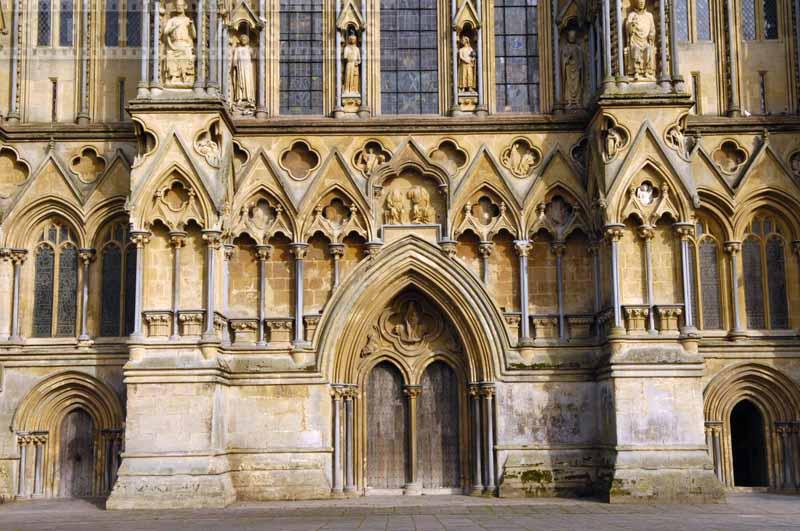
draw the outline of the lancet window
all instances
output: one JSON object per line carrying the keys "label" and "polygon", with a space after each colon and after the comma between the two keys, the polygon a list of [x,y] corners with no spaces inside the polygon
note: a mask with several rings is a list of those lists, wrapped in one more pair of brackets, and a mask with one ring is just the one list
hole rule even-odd
{"label": "lancet window", "polygon": [[789,329],[789,317],[786,285],[786,249],[785,230],[772,217],[754,217],[749,226],[742,247],[742,255],[747,323],[749,329]]}
{"label": "lancet window", "polygon": [[101,272],[101,296],[100,335],[114,337],[131,334],[133,328],[135,280],[136,246],[129,243],[127,229],[124,223],[117,223],[112,226],[105,238],[100,250]]}
{"label": "lancet window", "polygon": [[498,112],[538,112],[540,108],[539,103],[539,74],[538,17],[538,0],[496,0],[494,9],[495,31],[496,104]]}
{"label": "lancet window", "polygon": [[320,115],[323,111],[323,75],[322,4],[321,0],[281,0],[280,5],[280,113],[294,115]]}
{"label": "lancet window", "polygon": [[679,41],[689,42],[708,41],[712,40],[711,33],[711,16],[709,0],[676,0],[675,7],[675,12],[676,34]]}
{"label": "lancet window", "polygon": [[721,266],[722,254],[719,240],[706,221],[701,221],[696,224],[694,239],[690,248],[693,266],[690,272],[692,287],[693,314],[696,318],[697,328],[709,330],[723,329],[724,325],[722,298],[722,288]]}
{"label": "lancet window", "polygon": [[122,46],[137,47],[141,46],[142,16],[142,0],[107,0],[106,6],[104,42],[107,47],[115,47]]}
{"label": "lancet window", "polygon": [[742,35],[745,40],[772,40],[778,38],[778,9],[777,0],[741,0],[741,21]]}
{"label": "lancet window", "polygon": [[75,335],[77,320],[78,256],[75,234],[67,225],[59,221],[48,222],[41,230],[35,254],[33,325],[32,330],[33,337],[66,337]]}
{"label": "lancet window", "polygon": [[[63,47],[72,47],[74,43],[74,26],[75,6],[73,0],[37,0],[37,29],[36,40],[37,46],[46,47],[57,45]],[[56,28],[56,43],[53,42],[53,32]]]}

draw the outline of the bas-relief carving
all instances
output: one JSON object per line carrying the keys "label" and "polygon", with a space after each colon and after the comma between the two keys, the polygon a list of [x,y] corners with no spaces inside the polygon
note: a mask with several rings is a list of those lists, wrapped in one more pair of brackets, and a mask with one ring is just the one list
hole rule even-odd
{"label": "bas-relief carving", "polygon": [[458,52],[458,87],[460,92],[465,93],[475,93],[477,88],[476,75],[476,62],[477,54],[472,46],[471,40],[469,34],[462,34]]}
{"label": "bas-relief carving", "polygon": [[538,166],[542,159],[541,152],[526,139],[522,138],[516,140],[502,152],[500,162],[516,176],[522,178],[530,176],[535,167]]}
{"label": "bas-relief carving", "polygon": [[645,178],[628,188],[628,197],[622,212],[621,221],[632,215],[638,218],[643,225],[650,226],[655,226],[659,219],[667,213],[675,222],[680,219],[679,211],[671,197],[669,185],[665,182],[656,187],[649,178]]}
{"label": "bas-relief carving", "polygon": [[350,34],[347,38],[346,44],[343,50],[342,55],[344,70],[342,85],[342,94],[343,98],[360,97],[360,76],[361,54],[356,34]]}
{"label": "bas-relief carving", "polygon": [[796,179],[800,179],[800,151],[794,151],[789,157],[789,166],[792,174]]}
{"label": "bas-relief carving", "polygon": [[397,353],[407,358],[415,358],[425,353],[436,352],[461,353],[461,347],[455,331],[446,323],[438,309],[417,293],[412,292],[399,295],[379,316],[377,322],[367,334],[366,342],[361,352],[362,358],[386,352]]}
{"label": "bas-relief carving", "polygon": [[391,160],[391,153],[383,147],[379,141],[367,141],[362,148],[355,152],[353,159],[353,165],[366,177],[370,177],[380,165]]}
{"label": "bas-relief carving", "polygon": [[573,25],[569,25],[565,32],[565,41],[561,46],[561,77],[563,85],[562,94],[562,103],[565,109],[576,109],[583,106],[583,102],[585,86],[585,55],[582,43],[578,42],[578,29]]}
{"label": "bas-relief carving", "polygon": [[618,125],[612,116],[607,115],[603,117],[600,137],[602,153],[604,161],[608,163],[614,160],[620,151],[626,147],[630,138],[628,133],[623,127]]}
{"label": "bas-relief carving", "polygon": [[184,0],[176,0],[174,11],[162,26],[162,39],[164,46],[163,65],[162,69],[165,86],[175,88],[190,88],[195,80],[195,55],[194,51],[196,35],[196,29],[194,23],[186,14],[186,4]]}
{"label": "bas-relief carving", "polygon": [[655,43],[656,27],[653,15],[647,9],[645,0],[632,0],[630,10],[625,21],[626,47],[624,51],[625,67],[625,73],[635,81],[655,81],[656,59],[656,48]]}
{"label": "bas-relief carving", "polygon": [[437,211],[432,205],[431,197],[429,192],[423,185],[413,185],[404,190],[398,187],[388,187],[385,192],[384,209],[384,224],[390,225],[407,224],[433,224],[437,222]]}
{"label": "bas-relief carving", "polygon": [[214,167],[219,167],[220,161],[222,142],[219,122],[215,120],[209,126],[206,130],[200,132],[195,140],[194,146],[197,153],[204,157],[207,163]]}

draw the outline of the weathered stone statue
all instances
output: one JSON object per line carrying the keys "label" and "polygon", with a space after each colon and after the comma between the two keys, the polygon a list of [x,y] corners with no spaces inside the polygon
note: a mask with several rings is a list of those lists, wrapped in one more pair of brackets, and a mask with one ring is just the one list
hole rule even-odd
{"label": "weathered stone statue", "polygon": [[461,38],[461,46],[458,52],[458,87],[460,92],[475,92],[477,87],[476,78],[476,51],[472,48],[469,36],[463,35]]}
{"label": "weathered stone statue", "polygon": [[371,175],[375,169],[386,160],[386,157],[374,147],[368,146],[361,152],[359,152],[356,161],[356,165],[363,171],[365,175]]}
{"label": "weathered stone statue", "polygon": [[342,93],[343,97],[356,97],[360,95],[360,75],[361,53],[357,43],[357,39],[356,35],[349,35],[347,39],[347,43],[343,51],[342,58],[344,62],[344,74],[342,82]]}
{"label": "weathered stone statue", "polygon": [[410,221],[414,224],[429,224],[435,222],[435,211],[430,205],[430,197],[426,189],[420,186],[414,186],[407,192],[407,196],[411,201],[411,210]]}
{"label": "weathered stone statue", "polygon": [[611,127],[605,131],[605,156],[606,160],[610,160],[614,158],[622,145],[623,140],[620,134],[615,128]]}
{"label": "weathered stone statue", "polygon": [[627,39],[627,46],[625,50],[626,74],[636,80],[655,80],[656,58],[655,38],[656,34],[656,28],[653,16],[646,8],[646,0],[632,0],[632,8],[625,21],[625,31]]}
{"label": "weathered stone statue", "polygon": [[401,190],[393,189],[395,190],[390,191],[386,199],[384,207],[385,207],[384,223],[390,225],[397,225],[402,224],[403,211],[404,207],[404,202]]}
{"label": "weathered stone statue", "polygon": [[249,36],[244,32],[239,38],[239,45],[234,49],[231,67],[231,79],[233,86],[233,94],[234,104],[239,107],[252,107],[255,102],[255,88],[252,61],[252,53],[249,44]]}
{"label": "weathered stone statue", "polygon": [[196,30],[193,22],[185,13],[186,5],[184,0],[177,0],[175,7],[175,14],[168,19],[164,26],[162,34],[165,47],[164,63],[163,67],[166,86],[181,87],[188,87],[194,83],[195,75],[195,62],[194,47],[196,36]]}
{"label": "weathered stone statue", "polygon": [[563,104],[565,108],[576,108],[582,106],[584,87],[584,55],[583,48],[577,42],[577,31],[573,28],[568,28],[566,35],[566,41],[561,50],[561,69],[563,84]]}

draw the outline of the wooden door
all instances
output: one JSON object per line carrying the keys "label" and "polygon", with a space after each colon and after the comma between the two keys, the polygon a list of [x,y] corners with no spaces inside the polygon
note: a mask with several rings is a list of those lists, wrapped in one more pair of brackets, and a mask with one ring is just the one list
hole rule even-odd
{"label": "wooden door", "polygon": [[442,362],[434,362],[426,368],[421,381],[422,391],[418,401],[417,421],[418,473],[424,489],[461,488],[459,428],[459,387],[455,373],[450,366]]}
{"label": "wooden door", "polygon": [[94,471],[93,422],[91,416],[82,409],[76,409],[66,415],[61,425],[59,467],[59,497],[87,497],[92,495],[93,469]]}
{"label": "wooden door", "polygon": [[407,457],[407,404],[403,391],[403,379],[398,369],[390,363],[381,363],[372,369],[368,379],[366,392],[367,420],[367,462],[366,487],[374,489],[401,489],[406,483]]}

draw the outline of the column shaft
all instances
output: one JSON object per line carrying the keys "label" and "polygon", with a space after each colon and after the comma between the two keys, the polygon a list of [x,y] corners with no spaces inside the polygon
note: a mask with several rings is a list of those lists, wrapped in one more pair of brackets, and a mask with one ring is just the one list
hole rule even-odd
{"label": "column shaft", "polygon": [[295,256],[295,324],[294,329],[295,333],[294,342],[295,346],[305,346],[303,314],[304,310],[303,294],[304,286],[304,258],[309,244],[303,243],[292,243],[292,251]]}
{"label": "column shaft", "polygon": [[179,321],[178,316],[180,304],[180,249],[184,244],[186,233],[182,232],[174,231],[170,233],[170,242],[173,248],[173,267],[172,290],[172,331],[170,339],[175,340],[180,336],[179,331]]}
{"label": "column shaft", "polygon": [[201,95],[205,93],[205,75],[203,55],[204,33],[204,0],[197,0],[197,4],[195,16],[196,39],[195,62],[195,80],[193,88],[196,94]]}
{"label": "column shaft", "polygon": [[737,27],[735,21],[733,0],[725,0],[725,8],[727,12],[727,29],[728,65],[730,76],[730,84],[729,105],[728,114],[732,116],[738,116],[740,113],[740,103],[738,81],[738,66],[736,60],[736,42],[735,35]]}
{"label": "column shaft", "polygon": [[740,334],[743,330],[740,315],[739,300],[737,287],[738,277],[737,256],[740,249],[740,242],[732,242],[725,242],[725,250],[729,255],[730,289],[731,304],[733,315],[733,334]]}
{"label": "column shaft", "polygon": [[217,25],[217,4],[214,0],[210,0],[208,9],[209,13],[209,34],[208,41],[209,45],[208,62],[209,68],[208,87],[210,95],[216,95],[218,86],[218,65],[217,58],[218,52]]}
{"label": "column shaft", "polygon": [[612,294],[614,314],[614,328],[619,329],[623,329],[623,322],[621,306],[620,278],[619,263],[619,240],[622,238],[624,225],[610,225],[606,227],[606,233],[610,240],[611,244],[611,258],[612,280]]}
{"label": "column shaft", "polygon": [[618,64],[617,75],[623,77],[625,76],[624,54],[623,53],[624,48],[623,37],[623,32],[624,20],[622,12],[622,4],[621,0],[615,0],[617,39],[617,58]]}
{"label": "column shaft", "polygon": [[494,413],[493,400],[494,388],[486,390],[484,394],[486,413],[486,443],[487,475],[486,488],[490,494],[494,494],[496,487],[496,481],[494,447]]}
{"label": "column shaft", "polygon": [[15,122],[19,121],[18,98],[18,86],[19,80],[17,75],[19,59],[19,22],[20,0],[12,0],[11,42],[10,91],[9,112],[6,118],[9,121]]}
{"label": "column shaft", "polygon": [[563,255],[565,248],[564,244],[560,242],[556,242],[552,247],[553,251],[556,255],[557,291],[558,318],[559,332],[559,337],[562,341],[566,339],[566,328],[564,306],[564,293],[563,270]]}
{"label": "column shaft", "polygon": [[675,0],[670,0],[669,9],[670,31],[670,37],[669,41],[670,51],[670,61],[671,75],[673,82],[679,82],[681,79],[679,65],[679,57],[677,47],[677,27],[675,9]]}
{"label": "column shaft", "polygon": [[613,76],[612,67],[611,31],[610,28],[610,0],[603,0],[602,5],[602,23],[603,53],[604,82],[610,81]]}
{"label": "column shaft", "polygon": [[21,269],[26,253],[24,250],[16,250],[11,253],[16,253],[12,259],[13,269],[13,285],[11,325],[11,340],[15,342],[21,341],[20,318],[20,297],[21,275]]}
{"label": "column shaft", "polygon": [[654,235],[652,227],[646,226],[640,227],[640,235],[644,240],[645,267],[647,296],[648,314],[648,330],[651,335],[657,333],[655,326],[654,311],[654,295],[653,284],[652,261],[652,239]]}
{"label": "column shaft", "polygon": [[[335,99],[335,106],[336,110],[341,110],[342,106],[342,68],[341,45],[342,36],[339,28],[335,28]],[[335,5],[335,17],[338,19],[341,9],[341,0],[336,0]]]}
{"label": "column shaft", "polygon": [[42,456],[43,444],[40,442],[35,442],[34,445],[35,450],[34,463],[35,470],[34,475],[34,495],[41,495],[43,491],[42,476],[43,454]]}
{"label": "column shaft", "polygon": [[528,301],[528,254],[530,250],[530,242],[526,240],[515,241],[515,248],[518,255],[519,261],[520,303],[521,321],[520,338],[519,343],[523,344],[530,343],[530,323]]}
{"label": "column shaft", "polygon": [[[266,106],[266,92],[265,88],[266,74],[266,28],[263,28],[259,33],[258,53],[257,70],[258,74],[257,85],[257,101],[256,118],[263,119],[267,117]],[[259,0],[259,15],[262,20],[266,19],[266,0]]]}
{"label": "column shaft", "polygon": [[418,428],[417,423],[417,399],[421,392],[421,386],[415,385],[409,385],[405,387],[404,392],[408,399],[408,420],[407,424],[408,428],[408,449],[409,463],[408,472],[409,476],[405,489],[407,494],[417,494],[421,492],[421,487],[418,481],[418,456],[417,433]]}
{"label": "column shaft", "polygon": [[216,283],[216,255],[220,245],[220,240],[221,232],[213,230],[207,230],[203,232],[203,238],[206,242],[207,247],[206,252],[207,267],[206,268],[207,275],[206,282],[206,306],[205,329],[203,336],[205,341],[216,339],[214,327],[215,311]]}
{"label": "column shaft", "polygon": [[686,329],[692,331],[695,327],[693,309],[694,308],[692,278],[691,272],[694,265],[691,260],[689,247],[690,243],[689,238],[691,227],[687,225],[678,226],[678,232],[681,238],[681,254],[682,276],[684,307],[684,321]]}
{"label": "column shaft", "polygon": [[161,66],[160,61],[160,53],[159,49],[160,45],[160,0],[154,0],[153,11],[153,40],[152,73],[152,79],[151,86],[160,87],[160,70]]}
{"label": "column shaft", "polygon": [[342,492],[342,487],[341,444],[341,426],[340,422],[341,396],[338,390],[334,390],[333,404],[334,412],[333,432],[332,436],[333,440],[333,492]]}
{"label": "column shaft", "polygon": [[80,102],[80,110],[77,117],[78,123],[85,123],[89,121],[88,106],[89,92],[88,94],[89,58],[90,37],[89,32],[89,0],[82,0],[81,11],[80,33],[81,39],[80,49],[81,65],[79,94]]}
{"label": "column shaft", "polygon": [[659,81],[662,85],[662,87],[670,81],[667,58],[667,45],[666,7],[665,3],[667,0],[659,0],[659,46],[661,67],[660,70]]}
{"label": "column shaft", "polygon": [[[476,53],[477,71],[478,110],[484,110],[485,106],[485,95],[483,79],[484,79],[483,54],[483,28],[482,24],[476,29],[477,39],[477,49]],[[482,20],[483,15],[482,11],[481,0],[476,0],[476,8],[478,16]]]}
{"label": "column shaft", "polygon": [[345,396],[345,413],[346,417],[345,436],[345,492],[352,492],[355,490],[354,477],[354,446],[353,442],[354,434],[353,405],[355,389],[351,389],[349,393]]}
{"label": "column shaft", "polygon": [[553,103],[554,109],[557,110],[560,108],[562,95],[561,82],[559,43],[558,10],[559,0],[551,0],[551,30],[552,34],[551,38],[552,48],[552,64],[554,92]]}
{"label": "column shaft", "polygon": [[90,264],[95,250],[87,249],[80,249],[80,257],[83,262],[81,284],[81,328],[79,340],[86,341],[90,339],[88,332],[88,326],[87,322],[88,318],[89,287],[90,277]]}
{"label": "column shaft", "polygon": [[149,93],[149,64],[150,34],[150,25],[149,0],[143,0],[142,5],[142,45],[140,63],[140,79],[138,85],[138,92],[137,97],[141,98],[146,97]]}
{"label": "column shaft", "polygon": [[266,261],[270,258],[272,250],[272,245],[259,245],[257,248],[257,255],[259,263],[259,282],[258,313],[258,319],[259,323],[258,328],[257,344],[261,346],[267,345],[264,334],[265,330],[266,307],[265,309],[266,301],[267,284],[266,271]]}
{"label": "column shaft", "polygon": [[474,459],[473,480],[473,494],[479,494],[483,491],[482,470],[482,446],[481,441],[482,437],[481,422],[481,401],[478,389],[470,389],[472,412]]}
{"label": "column shaft", "polygon": [[18,486],[18,496],[22,497],[26,495],[26,481],[27,465],[26,461],[27,455],[27,440],[23,439],[20,443],[20,459],[19,463]]}

